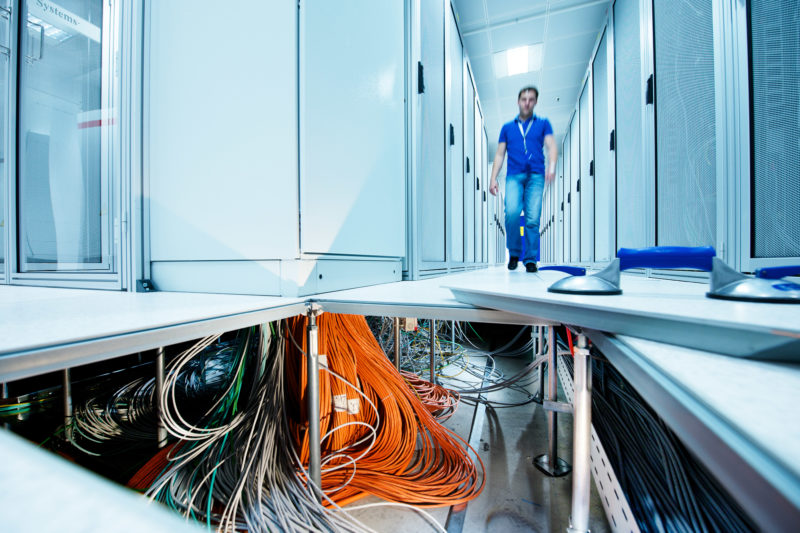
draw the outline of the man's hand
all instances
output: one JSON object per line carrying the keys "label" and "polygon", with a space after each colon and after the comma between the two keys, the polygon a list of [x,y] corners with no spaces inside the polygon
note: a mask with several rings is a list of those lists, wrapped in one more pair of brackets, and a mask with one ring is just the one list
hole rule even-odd
{"label": "man's hand", "polygon": [[558,151],[554,136],[551,133],[544,137],[544,143],[548,150],[548,167],[545,175],[546,183],[551,183],[555,178],[556,163],[558,156]]}
{"label": "man's hand", "polygon": [[493,162],[489,190],[493,196],[497,196],[499,188],[498,189],[497,177],[503,164],[506,152],[506,142],[499,142],[495,157]]}

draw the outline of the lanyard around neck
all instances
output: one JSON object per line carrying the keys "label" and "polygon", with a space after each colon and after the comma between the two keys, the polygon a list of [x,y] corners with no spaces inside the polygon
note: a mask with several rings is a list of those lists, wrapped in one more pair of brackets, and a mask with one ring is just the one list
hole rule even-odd
{"label": "lanyard around neck", "polygon": [[532,115],[525,130],[523,131],[522,123],[518,117],[516,122],[517,122],[518,127],[523,139],[523,143],[524,151],[527,155],[527,150],[526,137],[534,121],[533,117]]}

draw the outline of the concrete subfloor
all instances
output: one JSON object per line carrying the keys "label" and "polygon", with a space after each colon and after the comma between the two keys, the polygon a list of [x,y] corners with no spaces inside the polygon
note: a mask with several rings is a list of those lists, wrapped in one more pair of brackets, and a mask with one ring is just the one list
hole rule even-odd
{"label": "concrete subfloor", "polygon": [[[547,477],[532,465],[535,456],[546,452],[548,446],[546,414],[540,405],[532,403],[523,406],[493,409],[487,409],[478,453],[486,468],[486,484],[480,496],[468,504],[463,533],[494,532],[565,532],[569,524],[572,474],[557,478]],[[395,507],[371,507],[366,509],[352,511],[352,515],[364,524],[381,532],[436,531],[414,510]],[[572,463],[572,416],[561,414],[558,420],[558,448],[560,457]],[[605,533],[611,531],[593,481],[590,514],[590,528],[593,533]],[[457,413],[443,424],[467,439],[475,408],[461,403]],[[496,357],[497,366],[507,377],[512,375],[529,363],[531,359]],[[490,393],[489,400],[512,403],[521,401],[523,395],[507,390]],[[447,519],[449,508],[426,509],[442,527]],[[353,506],[382,502],[377,498],[366,498]],[[484,357],[470,356],[471,360],[483,366]],[[538,391],[538,385],[534,383],[527,388],[532,392]],[[558,399],[564,399],[561,391]]]}

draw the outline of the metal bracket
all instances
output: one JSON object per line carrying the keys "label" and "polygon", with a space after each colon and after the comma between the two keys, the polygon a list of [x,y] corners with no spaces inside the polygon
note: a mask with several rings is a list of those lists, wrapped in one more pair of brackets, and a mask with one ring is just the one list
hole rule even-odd
{"label": "metal bracket", "polygon": [[564,413],[573,413],[573,407],[570,403],[554,401],[545,400],[542,402],[543,408],[547,411],[552,411]]}
{"label": "metal bracket", "polygon": [[[588,348],[583,348],[579,346],[574,346],[573,348],[573,352],[575,356],[582,355],[589,356],[590,354],[590,349]],[[577,334],[582,336],[582,332],[579,331]]]}
{"label": "metal bracket", "polygon": [[152,292],[157,291],[157,289],[150,279],[140,279],[136,281],[136,288],[135,292]]}

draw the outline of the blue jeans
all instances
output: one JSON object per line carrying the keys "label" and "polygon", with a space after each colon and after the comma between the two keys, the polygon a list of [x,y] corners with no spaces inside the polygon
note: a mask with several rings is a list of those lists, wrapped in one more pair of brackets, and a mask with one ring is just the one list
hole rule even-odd
{"label": "blue jeans", "polygon": [[520,233],[520,216],[523,210],[525,214],[525,257],[519,258],[525,263],[535,262],[539,246],[539,227],[545,178],[542,174],[532,174],[522,173],[507,176],[505,183],[505,223],[507,246],[510,256],[519,257],[522,251],[522,239]]}

